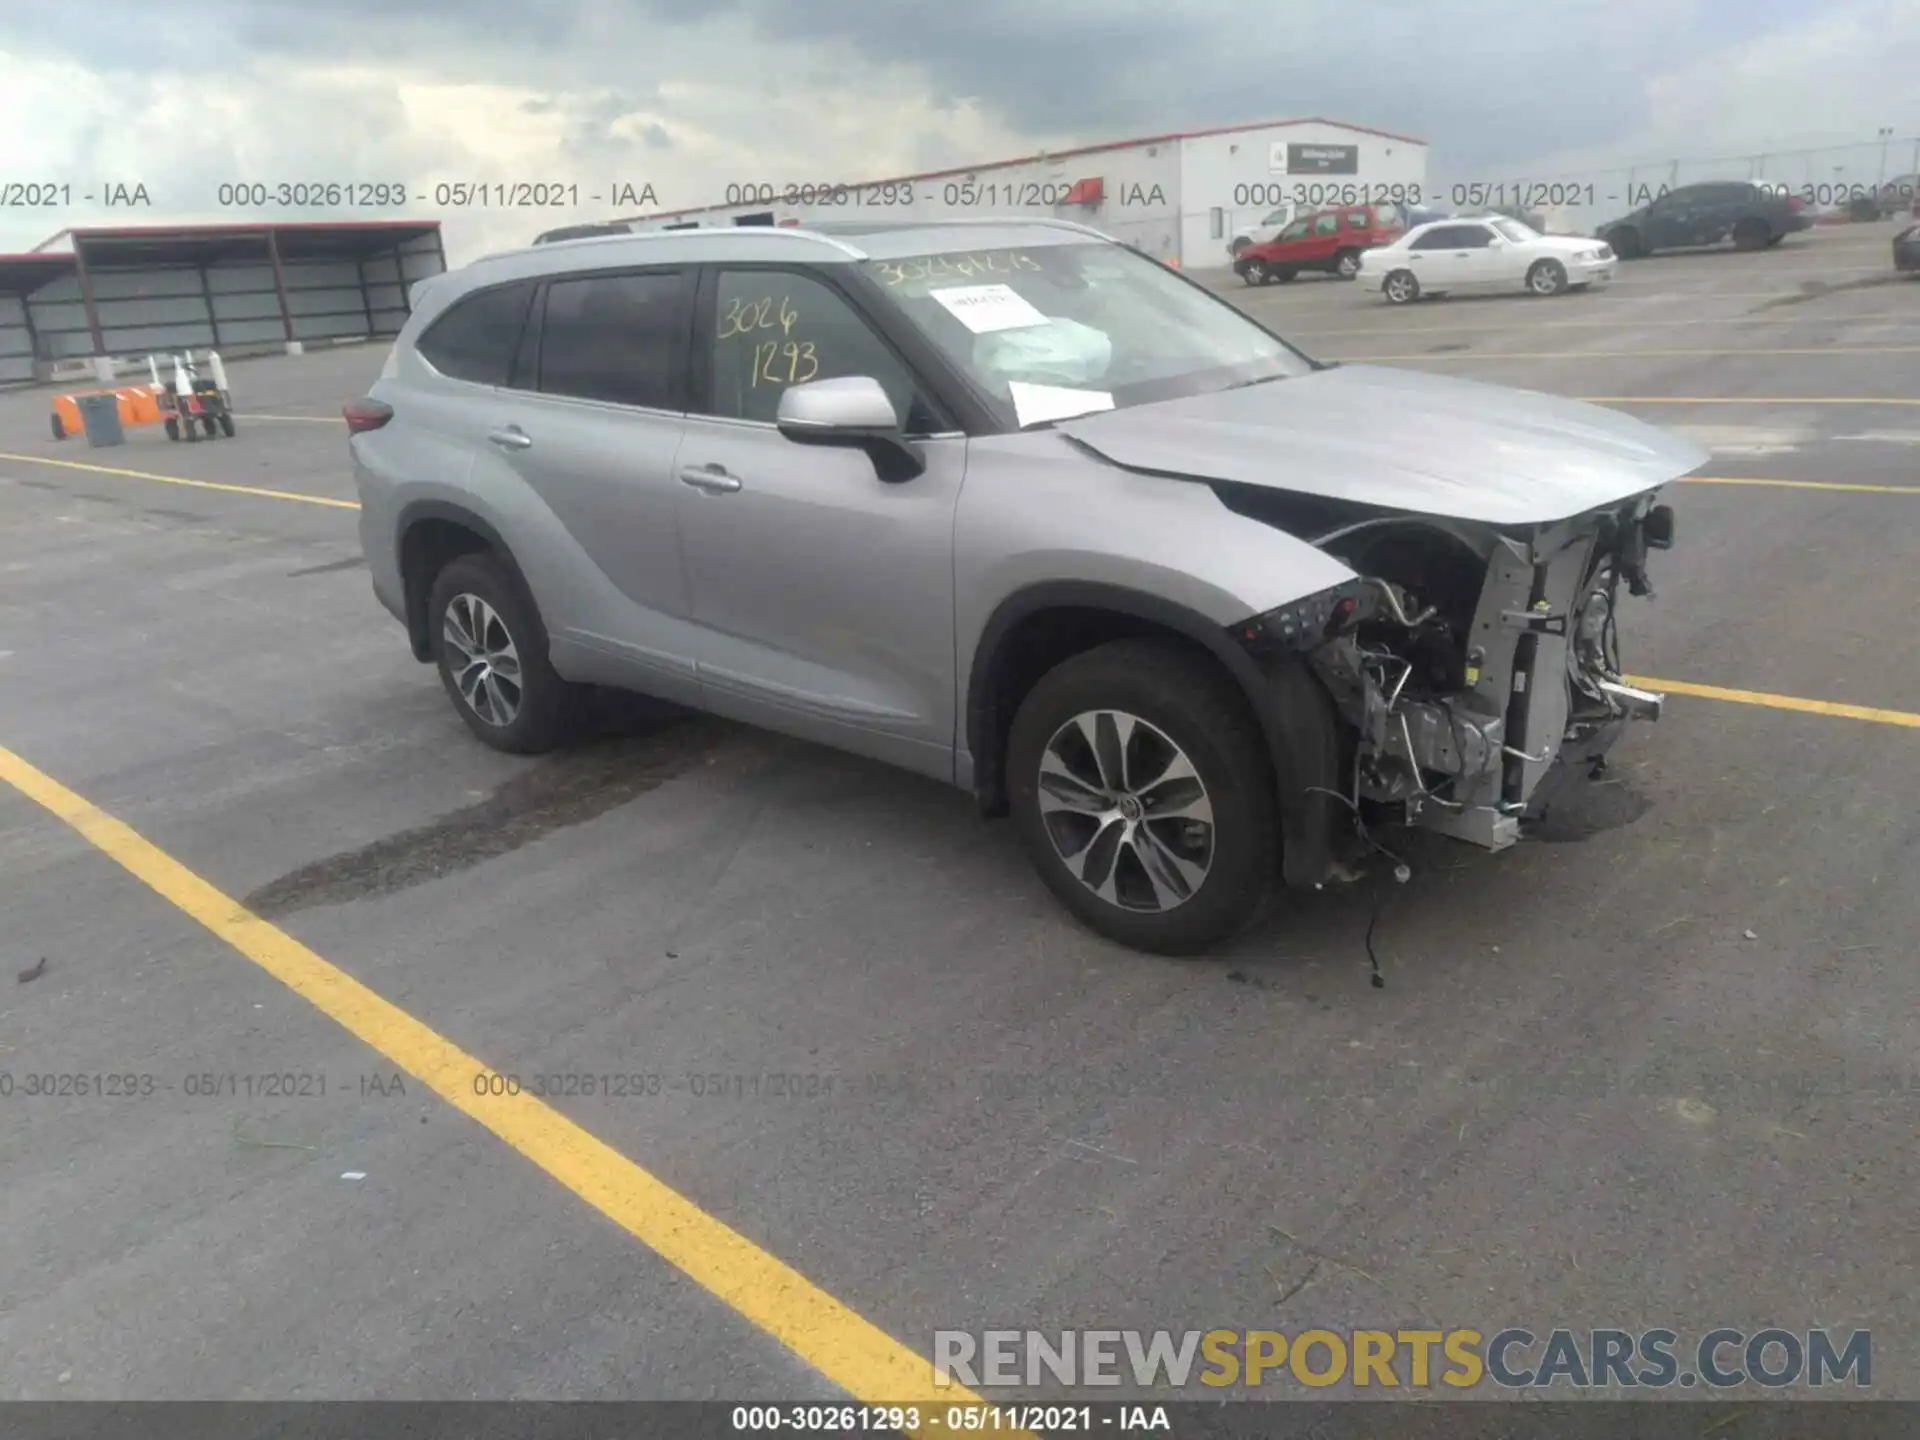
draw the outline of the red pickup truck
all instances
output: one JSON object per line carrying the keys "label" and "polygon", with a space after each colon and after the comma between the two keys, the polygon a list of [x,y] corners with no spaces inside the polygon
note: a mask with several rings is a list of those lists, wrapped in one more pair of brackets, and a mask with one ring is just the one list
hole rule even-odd
{"label": "red pickup truck", "polygon": [[1406,219],[1399,206],[1384,203],[1354,205],[1322,210],[1295,220],[1271,241],[1244,248],[1235,260],[1234,269],[1248,285],[1262,285],[1275,281],[1290,281],[1303,270],[1323,271],[1350,280],[1359,272],[1361,252],[1373,246],[1388,244],[1406,230]]}

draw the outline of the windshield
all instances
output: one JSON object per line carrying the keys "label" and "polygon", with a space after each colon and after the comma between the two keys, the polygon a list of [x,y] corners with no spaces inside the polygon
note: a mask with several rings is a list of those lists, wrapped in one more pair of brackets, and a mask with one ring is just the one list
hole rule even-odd
{"label": "windshield", "polygon": [[1541,238],[1539,233],[1521,222],[1508,218],[1496,218],[1490,222],[1495,230],[1510,241],[1524,243]]}
{"label": "windshield", "polygon": [[1026,250],[958,251],[871,262],[866,267],[885,293],[935,345],[962,369],[1010,428],[1309,373],[1311,362],[1229,305],[1128,248],[1108,243],[1035,246]]}

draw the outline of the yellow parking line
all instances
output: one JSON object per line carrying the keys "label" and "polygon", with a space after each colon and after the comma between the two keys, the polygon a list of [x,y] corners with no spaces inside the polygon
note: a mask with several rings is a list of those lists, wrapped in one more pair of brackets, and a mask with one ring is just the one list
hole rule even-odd
{"label": "yellow parking line", "polygon": [[316,495],[230,483],[202,480],[30,455],[0,452],[0,461],[5,461],[52,466],[85,472],[139,479],[187,487],[242,494],[341,509],[359,510],[359,502]]}
{"label": "yellow parking line", "polygon": [[1557,361],[1624,358],[1653,359],[1668,357],[1692,358],[1736,356],[1765,356],[1891,355],[1920,353],[1920,346],[1866,346],[1856,347],[1822,346],[1798,348],[1668,348],[1633,350],[1599,350],[1564,352],[1418,353],[1324,357],[1348,363],[1518,361]]}
{"label": "yellow parking line", "polygon": [[1598,404],[1758,405],[1807,406],[1848,405],[1875,406],[1920,406],[1920,398],[1910,397],[1752,397],[1610,396],[1576,396],[1571,398]]}
{"label": "yellow parking line", "polygon": [[1737,477],[1682,476],[1682,483],[1783,488],[1797,488],[1815,490],[1895,494],[1920,494],[1920,487],[1859,483]]}
{"label": "yellow parking line", "polygon": [[1642,688],[1700,698],[1857,720],[1909,728],[1920,728],[1920,714],[1791,696],[1640,676],[1628,676],[1628,683]]}
{"label": "yellow parking line", "polygon": [[958,1385],[937,1387],[931,1362],[914,1353],[777,1259],[560,1113],[528,1094],[476,1095],[476,1078],[491,1073],[487,1066],[213,886],[127,826],[10,751],[0,746],[0,779],[56,816],[148,887],[496,1136],[853,1396],[867,1403],[938,1405],[978,1403],[978,1397]]}

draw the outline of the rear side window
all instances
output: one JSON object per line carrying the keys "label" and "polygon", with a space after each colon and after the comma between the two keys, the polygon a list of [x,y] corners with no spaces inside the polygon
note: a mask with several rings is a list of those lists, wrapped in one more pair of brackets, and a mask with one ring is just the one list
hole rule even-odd
{"label": "rear side window", "polygon": [[451,378],[492,386],[505,386],[535,288],[533,282],[520,282],[477,292],[460,300],[429,326],[416,345],[418,352],[435,370]]}
{"label": "rear side window", "polygon": [[1372,218],[1369,212],[1365,209],[1348,212],[1346,219],[1347,226],[1351,229],[1362,230],[1370,228],[1372,222]]}
{"label": "rear side window", "polygon": [[676,409],[686,362],[689,323],[688,288],[682,272],[663,271],[637,274],[598,275],[556,280],[549,285],[541,333],[539,387],[543,393],[659,409]]}
{"label": "rear side window", "polygon": [[1427,231],[1412,242],[1410,248],[1420,250],[1435,250],[1458,245],[1461,227],[1447,226],[1439,226]]}
{"label": "rear side window", "polygon": [[1316,218],[1314,222],[1314,234],[1324,235],[1337,233],[1339,226],[1339,216],[1332,214],[1326,214]]}

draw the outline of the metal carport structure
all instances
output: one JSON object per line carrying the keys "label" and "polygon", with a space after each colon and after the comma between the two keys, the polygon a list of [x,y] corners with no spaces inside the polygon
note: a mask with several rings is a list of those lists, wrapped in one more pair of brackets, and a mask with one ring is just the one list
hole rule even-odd
{"label": "metal carport structure", "polygon": [[242,354],[265,349],[296,349],[308,342],[397,334],[409,312],[408,292],[415,283],[448,268],[437,220],[74,228],[60,232],[26,255],[0,255],[0,385],[41,378],[62,361],[196,349]]}

